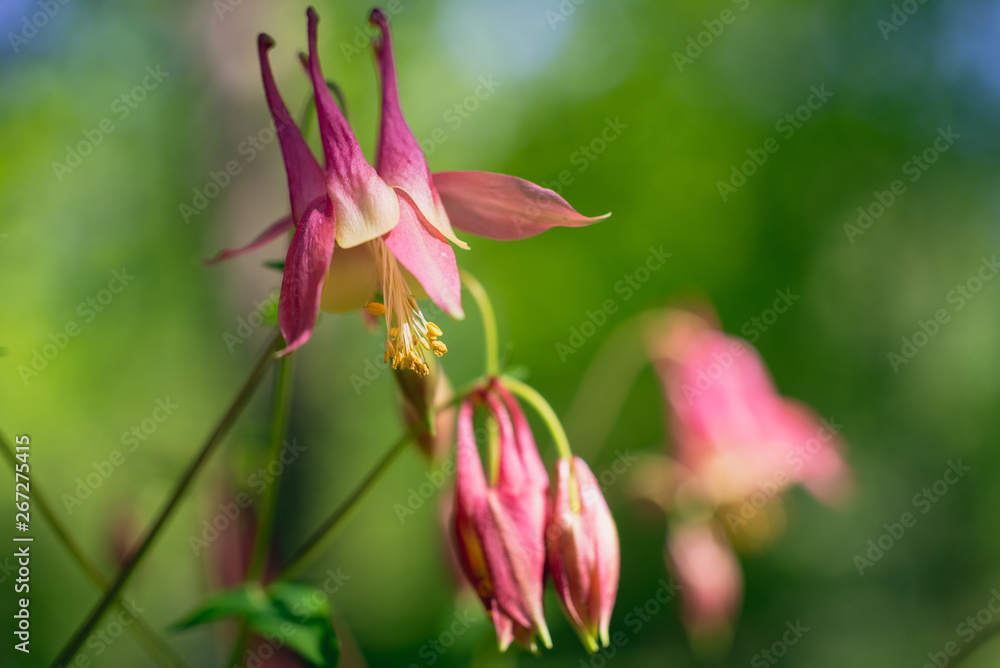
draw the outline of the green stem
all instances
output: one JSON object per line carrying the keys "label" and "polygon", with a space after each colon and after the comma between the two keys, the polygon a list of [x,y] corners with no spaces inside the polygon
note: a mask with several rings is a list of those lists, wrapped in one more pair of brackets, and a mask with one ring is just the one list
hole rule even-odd
{"label": "green stem", "polygon": [[505,376],[501,379],[504,386],[532,406],[544,421],[553,438],[555,445],[560,457],[571,458],[572,454],[568,438],[560,421],[551,406],[538,391],[525,383],[510,376]]}
{"label": "green stem", "polygon": [[139,546],[129,558],[112,584],[87,618],[64,647],[53,665],[58,666],[67,666],[131,577],[166,524],[201,468],[231,428],[242,410],[249,401],[272,361],[279,345],[280,335],[274,335],[234,400],[198,453],[183,474],[170,497]]}
{"label": "green stem", "polygon": [[491,300],[481,283],[470,273],[464,269],[459,269],[461,280],[477,304],[483,323],[485,347],[485,367],[487,376],[496,376],[499,372],[499,350],[496,315]]}
{"label": "green stem", "polygon": [[[292,353],[279,360],[278,367],[275,377],[273,419],[265,463],[265,467],[278,459],[284,447],[291,405],[292,371]],[[265,488],[257,516],[257,529],[245,580],[249,582],[260,581],[273,536],[279,493],[280,475]],[[248,628],[245,621],[240,624],[228,666],[239,665],[248,639]]]}
{"label": "green stem", "polygon": [[[278,459],[284,447],[289,418],[291,403],[292,371],[292,355],[288,355],[280,359],[275,379],[274,411],[268,451],[266,460],[268,464]],[[248,581],[259,579],[264,568],[273,533],[277,506],[280,477],[278,477],[264,490],[257,519],[258,526],[253,550],[248,567],[247,576]]]}
{"label": "green stem", "polygon": [[[292,556],[274,580],[290,579],[296,577],[313,558],[327,546],[341,523],[358,504],[385,473],[400,454],[405,450],[408,443],[427,427],[419,422],[404,432],[374,468],[354,490],[321,524]],[[487,382],[487,378],[481,378],[474,381],[459,391],[448,401],[438,405],[432,409],[435,414],[453,406]]]}
{"label": "green stem", "polygon": [[[58,517],[47,498],[40,489],[35,480],[31,495],[32,507],[37,508],[59,540],[66,548],[79,566],[100,590],[106,589],[109,583],[97,565],[89,558]],[[162,665],[182,668],[186,665],[162,638],[140,618],[135,618],[134,623],[127,627],[150,655]],[[2,433],[0,433],[0,449],[16,473],[18,461],[13,449]]]}
{"label": "green stem", "polygon": [[296,577],[308,563],[329,544],[341,522],[359,503],[374,486],[400,454],[404,451],[411,440],[425,428],[423,424],[417,422],[402,435],[365,478],[354,490],[321,524],[292,556],[274,580],[290,579]]}

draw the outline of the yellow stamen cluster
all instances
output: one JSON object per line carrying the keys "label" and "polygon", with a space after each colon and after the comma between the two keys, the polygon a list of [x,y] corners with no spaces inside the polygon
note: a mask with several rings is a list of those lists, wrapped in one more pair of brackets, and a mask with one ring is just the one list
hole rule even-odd
{"label": "yellow stamen cluster", "polygon": [[384,316],[386,320],[387,335],[384,359],[387,364],[391,361],[393,369],[409,369],[421,375],[428,375],[429,369],[424,357],[424,351],[432,351],[438,358],[447,352],[447,346],[439,339],[444,333],[435,323],[426,320],[408,287],[401,268],[380,237],[368,243],[375,258],[385,303],[371,302],[366,305],[368,312],[375,316]]}

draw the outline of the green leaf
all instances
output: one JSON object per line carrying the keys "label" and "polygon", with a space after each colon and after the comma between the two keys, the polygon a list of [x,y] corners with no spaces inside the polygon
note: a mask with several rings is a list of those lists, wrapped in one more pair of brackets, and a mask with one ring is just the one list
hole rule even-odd
{"label": "green leaf", "polygon": [[331,608],[327,595],[313,586],[278,581],[265,590],[254,583],[213,596],[188,617],[175,625],[174,629],[183,629],[228,618],[244,618],[252,631],[263,636],[275,645],[288,647],[315,666],[335,666],[339,659],[339,643],[331,622]]}
{"label": "green leaf", "polygon": [[269,612],[272,607],[272,603],[260,585],[252,584],[237,589],[224,592],[210,598],[186,618],[174,625],[174,630],[181,630],[231,617],[245,617]]}

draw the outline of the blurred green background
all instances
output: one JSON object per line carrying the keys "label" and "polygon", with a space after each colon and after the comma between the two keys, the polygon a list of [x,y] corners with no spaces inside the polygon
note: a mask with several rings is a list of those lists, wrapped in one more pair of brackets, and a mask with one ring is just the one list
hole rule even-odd
{"label": "blurred green background", "polygon": [[[566,416],[589,363],[618,323],[674,297],[697,294],[712,300],[727,331],[755,338],[783,393],[806,401],[841,425],[857,485],[851,505],[835,512],[798,490],[788,499],[786,531],[768,551],[743,557],[747,595],[731,649],[719,665],[772,665],[758,656],[798,620],[810,631],[779,660],[785,666],[920,666],[955,641],[969,667],[998,665],[988,641],[1000,628],[992,613],[969,644],[958,625],[984,608],[1000,585],[999,450],[1000,281],[969,282],[998,251],[1000,124],[1000,3],[891,1],[401,0],[392,13],[403,108],[433,170],[480,169],[514,174],[555,188],[584,214],[615,213],[608,221],[584,230],[556,230],[515,244],[473,239],[458,261],[477,275],[495,299],[509,359]],[[234,393],[268,335],[263,325],[244,340],[239,326],[279,284],[262,262],[282,257],[280,244],[220,267],[206,268],[198,259],[249,239],[287,211],[285,178],[277,142],[255,144],[270,121],[259,82],[255,35],[265,30],[278,41],[271,57],[282,92],[293,111],[305,108],[309,88],[295,55],[306,47],[304,2],[3,1],[0,11],[0,345],[0,427],[7,436],[30,434],[33,478],[107,574],[115,570],[114,546],[145,526]],[[588,658],[551,599],[546,602],[556,647],[539,659],[513,651],[501,657],[477,601],[455,590],[441,531],[440,492],[401,523],[395,508],[426,480],[426,463],[413,451],[405,453],[304,579],[321,585],[329,568],[347,578],[332,596],[346,666],[694,666],[674,601],[640,625],[628,614],[654,596],[667,572],[662,556],[665,523],[629,501],[627,475],[606,490],[621,531],[623,574],[612,630],[625,635],[613,658]],[[368,361],[381,361],[382,339],[351,316],[326,316],[297,360],[291,435],[305,451],[287,468],[280,503],[277,550],[287,555],[350,490],[402,430],[388,372],[359,388]],[[233,487],[256,495],[251,476],[263,458],[271,384],[266,383],[128,589],[147,622],[163,630],[219,585],[212,559],[189,546]],[[12,650],[11,503],[2,506],[0,664],[46,666],[96,600],[97,593],[36,514],[31,596],[33,650],[28,658]],[[317,1],[324,73],[342,86],[361,145],[371,155],[377,126],[378,90],[365,30],[369,4]],[[566,427],[597,472],[626,449],[659,451],[668,443],[657,380],[648,366],[641,373],[609,438],[598,442],[577,422]],[[854,561],[957,459],[972,469],[861,576]],[[457,385],[481,373],[482,346],[476,309],[467,299],[467,320],[445,323],[447,372]],[[230,643],[226,628],[179,633],[170,641],[192,666],[222,666]],[[154,666],[127,633],[111,643],[89,642],[83,652],[98,666]],[[556,351],[609,298],[618,309],[569,356]],[[906,364],[889,360],[941,308],[950,317]],[[619,284],[661,246],[670,259],[631,293]],[[124,460],[77,504],[66,499],[117,450]],[[779,289],[800,296],[787,313],[750,336]],[[949,128],[959,136],[924,171],[910,162]],[[742,183],[731,174],[770,141],[779,148]],[[875,213],[897,179],[905,189],[866,229],[857,227],[859,206]],[[455,617],[476,619],[444,653],[432,650]],[[223,188],[205,188],[232,160],[240,170]],[[105,291],[117,272],[133,277],[118,294]],[[833,95],[804,111],[813,86]],[[177,406],[166,420],[155,422],[158,401]]]}

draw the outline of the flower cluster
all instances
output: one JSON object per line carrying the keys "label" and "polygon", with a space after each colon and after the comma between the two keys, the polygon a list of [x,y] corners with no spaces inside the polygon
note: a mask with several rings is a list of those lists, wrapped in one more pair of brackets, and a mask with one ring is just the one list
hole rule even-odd
{"label": "flower cluster", "polygon": [[[454,507],[454,534],[456,549],[463,572],[479,596],[496,629],[499,647],[504,651],[514,640],[533,651],[537,651],[537,636],[547,648],[552,644],[543,613],[542,598],[546,571],[551,576],[558,598],[571,624],[591,652],[608,643],[608,631],[619,577],[619,547],[616,526],[596,481],[583,459],[563,456],[556,465],[556,482],[549,495],[549,478],[520,405],[501,381],[494,380],[487,388],[464,400],[459,410],[457,434],[457,479]],[[487,419],[495,421],[497,438],[490,448],[489,476],[484,471],[475,439],[474,410],[479,405],[485,410]]]}
{"label": "flower cluster", "polygon": [[447,350],[440,327],[423,316],[416,297],[425,294],[450,316],[462,319],[461,286],[453,244],[464,249],[469,247],[455,235],[455,229],[494,239],[512,240],[530,237],[555,226],[583,226],[605,218],[581,216],[557,193],[514,176],[476,171],[431,173],[418,143],[403,117],[397,88],[395,64],[387,16],[380,8],[372,11],[370,19],[381,35],[372,42],[382,86],[381,118],[375,165],[369,164],[323,76],[318,53],[318,15],[312,7],[307,11],[309,52],[304,62],[313,86],[325,167],[315,158],[279,94],[267,56],[275,41],[260,34],[258,46],[265,93],[282,151],[287,175],[291,215],[276,222],[243,248],[222,251],[214,260],[226,259],[257,248],[294,229],[284,266],[279,303],[279,324],[286,343],[285,355],[310,340],[319,311],[345,312],[366,306],[370,314],[386,319],[385,359],[396,369],[409,369],[427,375],[426,351],[441,357]]}

